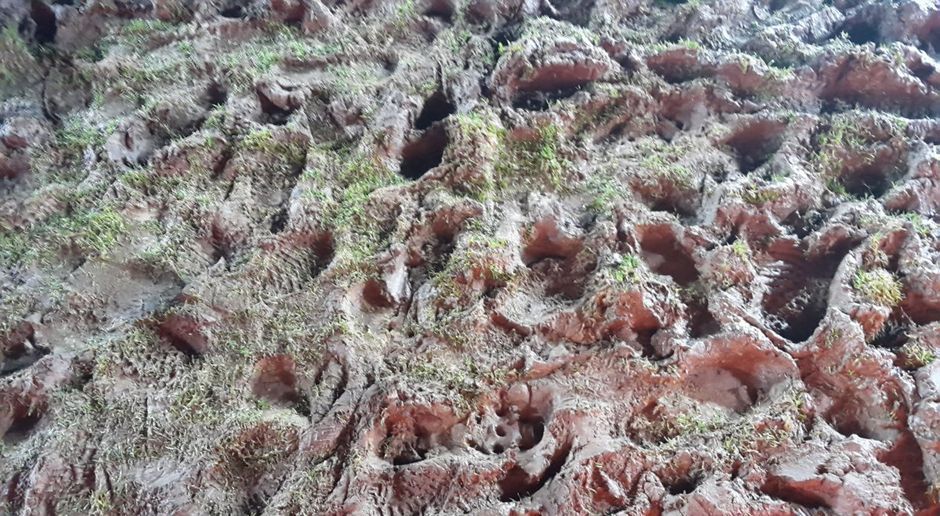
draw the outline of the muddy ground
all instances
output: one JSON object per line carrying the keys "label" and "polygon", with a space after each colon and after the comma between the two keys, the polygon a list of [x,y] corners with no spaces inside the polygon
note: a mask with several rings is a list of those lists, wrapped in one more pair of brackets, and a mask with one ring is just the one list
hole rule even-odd
{"label": "muddy ground", "polygon": [[507,514],[780,514],[938,514],[940,505],[940,4],[921,0],[0,0],[0,249],[0,514]]}

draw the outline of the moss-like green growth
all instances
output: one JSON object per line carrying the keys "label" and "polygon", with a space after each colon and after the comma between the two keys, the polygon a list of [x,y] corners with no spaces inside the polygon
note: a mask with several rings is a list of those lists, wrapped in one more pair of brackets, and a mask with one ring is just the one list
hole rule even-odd
{"label": "moss-like green growth", "polygon": [[558,127],[552,123],[538,129],[535,139],[517,141],[508,139],[508,135],[504,133],[503,138],[504,145],[495,168],[497,183],[504,191],[518,186],[543,187],[547,186],[554,190],[561,190],[565,189],[571,163],[563,153],[561,136]]}
{"label": "moss-like green growth", "polygon": [[640,143],[638,148],[644,156],[640,162],[642,167],[653,172],[658,178],[682,189],[693,188],[693,173],[681,161],[690,150],[690,146],[680,143],[668,143],[658,139],[649,139]]}
{"label": "moss-like green growth", "polygon": [[749,245],[748,245],[747,241],[739,238],[731,244],[731,248],[734,254],[745,261],[751,257],[751,250]]}
{"label": "moss-like green growth", "polygon": [[597,215],[609,215],[615,203],[622,197],[624,190],[618,181],[611,177],[606,177],[601,173],[597,173],[592,176],[587,185],[587,193],[591,196],[591,200],[586,207],[588,210]]}
{"label": "moss-like green growth", "polygon": [[912,369],[915,369],[929,365],[935,361],[937,357],[933,349],[915,340],[904,345],[901,350],[906,358],[906,366]]}
{"label": "moss-like green growth", "polygon": [[0,30],[0,55],[4,56],[3,62],[0,62],[0,88],[5,88],[11,86],[17,81],[18,75],[18,71],[15,66],[18,60],[16,56],[29,56],[29,50],[26,44],[19,35],[15,25],[11,24]]}
{"label": "moss-like green growth", "polygon": [[699,42],[687,39],[681,39],[675,42],[659,42],[649,46],[649,52],[653,54],[657,54],[672,50],[685,49],[693,51],[697,51],[701,49],[701,45]]}
{"label": "moss-like green growth", "polygon": [[875,163],[876,155],[874,149],[877,144],[891,144],[903,139],[907,130],[908,120],[892,115],[884,115],[879,113],[854,111],[834,116],[827,129],[818,136],[817,141],[818,150],[813,159],[818,171],[826,177],[831,191],[841,195],[846,189],[839,183],[848,157],[857,162],[856,167],[865,166]]}
{"label": "moss-like green growth", "polygon": [[761,188],[752,185],[745,189],[741,196],[746,203],[756,206],[760,206],[775,201],[780,197],[781,193],[778,191],[765,188]]}
{"label": "moss-like green growth", "polygon": [[895,306],[903,299],[903,293],[900,281],[891,273],[883,269],[878,269],[870,271],[859,271],[854,278],[853,283],[855,290],[865,298],[876,303],[891,307]]}
{"label": "moss-like green growth", "polygon": [[117,121],[112,121],[104,125],[94,123],[84,118],[73,116],[66,119],[62,127],[56,134],[57,147],[72,157],[79,157],[88,147],[95,148],[103,145],[108,135],[117,129]]}
{"label": "moss-like green growth", "polygon": [[612,276],[615,281],[621,284],[635,284],[641,282],[643,275],[641,259],[636,254],[631,254],[624,257],[622,261],[613,269]]}
{"label": "moss-like green growth", "polygon": [[126,231],[126,223],[122,215],[109,208],[81,211],[68,216],[53,217],[40,226],[21,232],[6,232],[0,235],[0,268],[4,268],[30,264],[36,261],[44,261],[52,259],[61,249],[72,248],[87,254],[106,255]]}

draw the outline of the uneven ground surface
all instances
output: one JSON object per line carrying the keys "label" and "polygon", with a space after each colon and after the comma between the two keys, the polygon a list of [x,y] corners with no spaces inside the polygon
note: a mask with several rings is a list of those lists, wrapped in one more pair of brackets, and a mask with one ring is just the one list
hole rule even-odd
{"label": "uneven ground surface", "polygon": [[691,0],[683,4],[643,0],[219,0],[0,0],[0,240],[0,513],[7,514],[936,514],[940,487],[940,69],[940,6],[932,0]]}

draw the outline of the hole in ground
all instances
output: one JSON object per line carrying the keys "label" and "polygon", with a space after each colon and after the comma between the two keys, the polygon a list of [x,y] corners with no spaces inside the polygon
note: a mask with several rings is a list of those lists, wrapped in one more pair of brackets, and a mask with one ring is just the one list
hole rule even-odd
{"label": "hole in ground", "polygon": [[435,123],[428,128],[419,138],[406,145],[402,150],[402,159],[400,167],[401,175],[412,180],[416,180],[420,178],[428,171],[441,164],[448,141],[446,130],[441,123]]}
{"label": "hole in ground", "polygon": [[395,307],[394,301],[389,295],[385,286],[384,282],[374,279],[368,281],[363,288],[362,296],[364,301],[372,307],[385,309]]}
{"label": "hole in ground", "polygon": [[456,111],[455,107],[441,91],[437,91],[425,100],[421,111],[415,123],[415,128],[419,130],[424,130],[430,127],[434,123],[444,119]]}
{"label": "hole in ground", "polygon": [[692,338],[701,338],[719,333],[721,329],[721,324],[717,321],[708,308],[707,301],[703,296],[687,296],[690,298],[684,301],[687,307],[687,314],[689,329],[689,336]]}
{"label": "hole in ground", "polygon": [[640,244],[642,256],[652,271],[664,275],[671,276],[679,285],[685,286],[697,280],[699,275],[690,252],[682,246],[670,226],[666,225],[647,227],[643,229]]}
{"label": "hole in ground", "polygon": [[300,403],[302,399],[297,389],[297,381],[295,364],[292,358],[286,355],[276,355],[263,358],[257,362],[252,383],[252,393],[256,396],[281,405],[293,406]]}
{"label": "hole in ground", "polygon": [[447,23],[451,23],[455,10],[455,6],[453,0],[431,0],[428,6],[423,13],[426,16],[437,18]]}
{"label": "hole in ground", "polygon": [[0,362],[0,377],[6,376],[29,367],[51,351],[47,348],[36,345],[34,338],[34,327],[29,323],[24,321],[18,324],[0,340],[0,354],[3,358]]}
{"label": "hole in ground", "polygon": [[750,123],[736,130],[732,136],[724,141],[731,148],[742,173],[749,173],[758,168],[769,160],[779,149],[781,145],[786,124],[774,121],[763,120]]}
{"label": "hole in ground", "polygon": [[793,234],[802,239],[820,228],[827,218],[825,214],[815,210],[804,212],[796,211],[783,220],[783,224],[793,229]]}
{"label": "hole in ground", "polygon": [[35,25],[34,33],[33,35],[36,41],[41,44],[50,44],[54,42],[57,32],[56,16],[50,6],[38,0],[31,0],[30,17]]}
{"label": "hole in ground", "polygon": [[555,0],[551,2],[543,1],[540,13],[541,15],[564,21],[578,26],[587,27],[590,21],[595,5],[595,0]]}
{"label": "hole in ground", "polygon": [[208,350],[207,338],[202,332],[198,323],[190,317],[180,314],[171,314],[160,323],[157,328],[157,334],[175,349],[190,357],[200,357]]}
{"label": "hole in ground", "polygon": [[262,92],[258,90],[257,95],[262,112],[265,116],[262,122],[274,125],[285,125],[289,117],[293,113],[294,109],[284,109],[276,105]]}
{"label": "hole in ground", "polygon": [[520,450],[524,451],[532,448],[543,439],[545,427],[542,418],[535,415],[528,415],[520,418],[519,425],[519,430],[520,436],[518,444]]}
{"label": "hole in ground", "polygon": [[548,465],[543,473],[533,478],[525,469],[518,465],[514,466],[499,483],[501,492],[500,501],[509,502],[524,499],[534,494],[558,474],[568,459],[571,448],[571,443],[564,443],[555,450]]}
{"label": "hole in ground", "polygon": [[879,44],[881,41],[880,28],[877,19],[872,19],[866,16],[858,16],[846,21],[839,30],[835,31],[836,34],[846,33],[851,42],[858,45],[863,45],[867,43]]}
{"label": "hole in ground", "polygon": [[220,15],[225,18],[234,19],[242,19],[245,15],[242,5],[235,5],[227,7],[220,11]]}
{"label": "hole in ground", "polygon": [[30,400],[18,399],[14,399],[12,405],[11,410],[12,416],[10,425],[3,435],[3,443],[6,445],[12,445],[24,441],[29,437],[44,415],[46,410],[46,404],[43,402],[34,402]]}
{"label": "hole in ground", "polygon": [[[927,52],[931,53],[935,55],[940,53],[940,22],[939,20],[935,27],[932,28],[919,38],[921,42],[920,48]],[[935,19],[940,20],[940,16]]]}
{"label": "hole in ground", "polygon": [[701,477],[685,476],[668,483],[665,486],[670,494],[674,496],[684,494],[689,494],[695,491],[695,489],[703,482]]}
{"label": "hole in ground", "polygon": [[895,309],[880,331],[875,335],[870,343],[873,346],[891,350],[896,350],[908,342],[909,338],[907,333],[910,328],[910,321],[906,319],[904,313],[899,309]]}
{"label": "hole in ground", "polygon": [[772,329],[783,337],[793,342],[803,342],[812,335],[825,315],[827,308],[829,287],[836,269],[847,251],[839,249],[830,256],[814,260],[805,258],[801,249],[795,248],[789,252],[793,255],[780,256],[782,262],[773,270],[769,288],[760,302]]}
{"label": "hole in ground", "polygon": [[601,76],[604,70],[595,66],[590,66],[574,64],[558,64],[545,66],[535,70],[531,77],[521,84],[517,94],[513,101],[513,106],[517,108],[536,109],[546,109],[550,101],[569,97]]}
{"label": "hole in ground", "polygon": [[930,495],[930,486],[924,475],[924,457],[920,447],[915,437],[909,430],[905,430],[898,439],[896,439],[889,451],[880,458],[883,462],[897,469],[901,477],[901,485],[906,495],[911,501],[915,509],[930,509],[938,507],[931,504]]}
{"label": "hole in ground", "polygon": [[228,92],[224,85],[214,81],[208,85],[203,97],[203,102],[209,109],[223,105],[227,102]]}
{"label": "hole in ground", "polygon": [[559,296],[571,300],[579,299],[583,295],[585,287],[591,273],[596,267],[596,258],[578,260],[578,256],[583,248],[582,240],[564,235],[560,232],[553,220],[542,220],[536,224],[522,251],[522,261],[545,282],[545,293],[550,296]]}
{"label": "hole in ground", "polygon": [[885,194],[893,186],[892,167],[877,163],[843,173],[840,177],[839,181],[848,193],[859,198],[870,196],[878,198]]}
{"label": "hole in ground", "polygon": [[286,226],[288,222],[289,218],[288,214],[287,207],[283,207],[275,213],[272,217],[270,228],[270,233],[275,234],[281,232]]}

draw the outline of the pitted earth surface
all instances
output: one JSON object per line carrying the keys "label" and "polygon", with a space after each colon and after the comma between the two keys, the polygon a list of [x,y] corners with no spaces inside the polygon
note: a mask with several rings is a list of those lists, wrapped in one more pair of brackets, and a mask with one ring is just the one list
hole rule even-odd
{"label": "pitted earth surface", "polygon": [[0,0],[0,356],[0,514],[391,514],[685,514],[938,514],[940,505],[940,3],[925,0]]}

